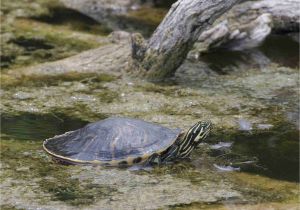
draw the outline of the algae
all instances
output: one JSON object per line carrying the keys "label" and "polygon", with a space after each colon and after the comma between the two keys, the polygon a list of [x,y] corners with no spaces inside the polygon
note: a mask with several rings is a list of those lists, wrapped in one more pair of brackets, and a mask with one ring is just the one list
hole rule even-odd
{"label": "algae", "polygon": [[[32,122],[43,122],[44,128],[31,132],[32,139],[25,136],[25,140],[21,128],[12,132],[8,129],[2,129],[1,154],[1,183],[5,188],[6,206],[13,199],[17,200],[16,208],[28,208],[33,205],[49,208],[52,204],[52,209],[73,206],[92,209],[96,209],[100,206],[106,206],[135,208],[140,207],[138,203],[143,202],[143,206],[147,208],[151,206],[156,208],[185,209],[201,208],[206,209],[222,208],[225,204],[234,206],[275,202],[269,205],[294,205],[297,194],[297,183],[279,181],[261,176],[242,173],[221,173],[211,167],[215,160],[210,154],[210,150],[199,148],[192,155],[192,160],[181,161],[177,163],[153,168],[152,170],[131,171],[130,169],[121,169],[86,166],[68,166],[56,164],[41,150],[41,140],[34,140],[37,132],[49,136],[45,131],[51,130],[57,134],[61,132],[51,128],[59,122],[64,123],[59,126],[66,130],[72,130],[69,125],[81,127],[82,120],[74,121],[63,115],[30,116],[26,115],[6,117],[3,122],[11,119],[11,123],[20,121],[19,125],[25,130],[33,125]],[[19,203],[22,196],[12,197],[7,194],[20,186],[33,190],[33,194],[23,194],[30,197],[27,202]],[[225,137],[228,132],[223,130],[224,134],[219,133],[219,137],[213,136],[209,142],[217,141],[220,137]],[[232,130],[231,141],[233,136],[242,135]],[[137,193],[146,194],[150,196],[138,196]],[[150,194],[154,192],[156,197]],[[286,204],[279,203],[286,202]]]}
{"label": "algae", "polygon": [[[36,0],[31,2],[15,1],[8,1],[6,0],[1,3],[1,10],[3,13],[1,28],[1,69],[10,69],[48,61],[61,59],[78,53],[79,52],[97,47],[102,44],[103,39],[91,34],[93,32],[99,35],[106,35],[110,31],[102,27],[90,19],[86,17],[80,16],[73,14],[73,17],[78,17],[76,20],[72,19],[63,21],[64,25],[53,25],[50,20],[57,18],[61,18],[63,11],[68,10],[63,8],[59,1],[42,1]],[[90,26],[84,28],[82,27],[87,24]],[[74,28],[78,28],[77,32]]]}
{"label": "algae", "polygon": [[63,74],[57,75],[29,75],[31,76],[25,75],[18,75],[18,76],[6,74],[2,74],[0,79],[1,83],[1,88],[6,89],[11,87],[12,88],[18,86],[36,87],[47,86],[56,86],[64,82],[68,82],[77,81],[84,83],[94,83],[98,85],[97,83],[105,82],[109,82],[113,81],[117,79],[114,75],[104,74],[105,73],[100,74],[94,73],[83,73],[77,72],[73,71],[75,72],[68,72]]}
{"label": "algae", "polygon": [[[0,177],[1,193],[1,208],[14,209],[99,209],[99,207],[118,209],[256,209],[261,208],[296,209],[298,205],[298,183],[299,147],[298,94],[298,68],[294,64],[296,55],[294,45],[287,56],[293,58],[286,62],[278,61],[279,65],[259,65],[248,58],[251,54],[228,53],[220,54],[213,52],[202,56],[214,65],[213,71],[199,59],[187,59],[173,76],[159,83],[151,83],[135,78],[118,67],[118,63],[126,61],[129,49],[118,43],[111,43],[99,36],[108,32],[88,18],[82,16],[78,19],[71,20],[62,13],[75,15],[74,11],[65,9],[56,1],[5,1],[1,10],[5,16],[3,27],[3,65],[10,70],[1,74],[1,151]],[[208,139],[194,151],[190,159],[163,166],[138,170],[130,168],[123,169],[88,166],[67,166],[54,163],[41,148],[43,139],[82,127],[87,123],[103,119],[112,116],[121,116],[134,117],[161,124],[171,128],[187,129],[198,120],[209,119],[214,123],[214,130]],[[163,9],[157,9],[158,17],[150,16],[147,8],[143,8],[139,11],[131,11],[129,19],[137,24],[144,23],[152,30],[164,13]],[[22,66],[70,56],[84,50],[102,45],[107,44],[98,51],[90,51],[75,57],[68,58],[56,65],[41,65],[31,72],[27,69],[14,69]],[[214,163],[240,167],[241,171],[223,172],[214,167]],[[220,142],[232,142],[233,146],[225,150],[212,150],[211,145]],[[239,131],[241,118],[253,127],[248,131]],[[106,52],[115,54],[123,54],[116,57],[106,57]],[[273,52],[267,46],[262,46],[266,54]],[[274,40],[267,40],[266,45],[272,44]],[[274,61],[283,55],[275,54]],[[55,70],[56,66],[61,70],[59,75]],[[115,68],[106,68],[117,63]],[[142,15],[146,17],[138,22]],[[97,61],[96,57],[105,57]],[[75,63],[70,69],[69,63]],[[86,21],[90,26],[85,27]]]}

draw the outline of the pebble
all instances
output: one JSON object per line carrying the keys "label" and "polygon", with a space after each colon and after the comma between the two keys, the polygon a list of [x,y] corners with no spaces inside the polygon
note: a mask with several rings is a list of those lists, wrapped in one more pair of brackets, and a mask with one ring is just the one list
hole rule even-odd
{"label": "pebble", "polygon": [[26,92],[20,91],[16,92],[13,96],[14,99],[24,100],[28,99],[33,98],[31,94]]}
{"label": "pebble", "polygon": [[258,124],[257,127],[258,129],[265,130],[272,128],[274,126],[271,124]]}
{"label": "pebble", "polygon": [[29,171],[29,167],[20,167],[15,170],[21,172],[25,171]]}
{"label": "pebble", "polygon": [[214,167],[222,171],[229,171],[227,172],[232,171],[240,171],[240,167],[225,166],[220,166],[216,164],[213,164]]}
{"label": "pebble", "polygon": [[239,130],[244,131],[251,131],[252,129],[252,123],[244,119],[239,119],[238,122],[239,126]]}
{"label": "pebble", "polygon": [[217,149],[226,148],[230,148],[231,147],[233,143],[231,142],[220,142],[217,144],[211,145],[211,149]]}

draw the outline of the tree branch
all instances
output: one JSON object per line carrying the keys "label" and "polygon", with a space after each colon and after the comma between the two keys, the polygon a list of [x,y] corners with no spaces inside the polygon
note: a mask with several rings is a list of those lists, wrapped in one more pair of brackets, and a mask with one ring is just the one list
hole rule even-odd
{"label": "tree branch", "polygon": [[141,35],[135,34],[132,35],[132,63],[134,68],[146,72],[147,77],[151,79],[160,79],[173,74],[185,59],[187,54],[195,42],[199,37],[199,35],[219,17],[224,13],[230,9],[234,5],[241,1],[239,0],[180,0],[173,4],[167,15],[155,31],[147,43],[143,39]]}

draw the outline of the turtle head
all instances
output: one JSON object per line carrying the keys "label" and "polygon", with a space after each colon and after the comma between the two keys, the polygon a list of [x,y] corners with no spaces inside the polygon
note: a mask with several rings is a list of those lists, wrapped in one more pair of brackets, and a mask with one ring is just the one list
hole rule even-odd
{"label": "turtle head", "polygon": [[190,128],[184,136],[180,143],[179,148],[179,157],[183,158],[188,157],[192,150],[199,145],[199,143],[203,141],[209,134],[212,128],[212,123],[209,121],[200,121],[198,122]]}
{"label": "turtle head", "polygon": [[194,136],[193,142],[198,145],[198,144],[208,136],[212,128],[212,123],[209,121],[200,121],[194,125],[189,131],[193,131],[192,132]]}

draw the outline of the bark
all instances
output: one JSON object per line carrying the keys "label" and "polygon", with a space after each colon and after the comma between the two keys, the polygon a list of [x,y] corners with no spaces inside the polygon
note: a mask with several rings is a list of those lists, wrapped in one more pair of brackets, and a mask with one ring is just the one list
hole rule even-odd
{"label": "bark", "polygon": [[187,54],[201,33],[210,26],[211,26],[214,21],[233,6],[239,2],[239,0],[180,0],[173,4],[167,15],[146,44],[140,34],[132,34],[132,60],[133,68],[146,72],[146,76],[151,79],[159,79],[173,74],[185,59]]}

